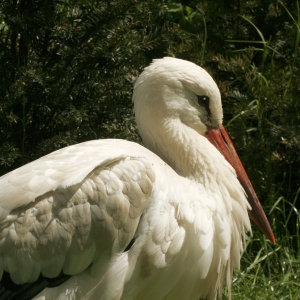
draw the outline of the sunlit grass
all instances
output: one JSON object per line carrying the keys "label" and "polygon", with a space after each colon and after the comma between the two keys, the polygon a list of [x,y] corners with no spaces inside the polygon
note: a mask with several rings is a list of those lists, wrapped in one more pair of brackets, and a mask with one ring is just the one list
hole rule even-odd
{"label": "sunlit grass", "polygon": [[[252,253],[250,249],[245,252],[242,261],[241,271],[235,273],[232,289],[232,299],[293,299],[299,299],[300,295],[300,284],[299,280],[300,276],[300,260],[291,251],[289,247],[286,247],[284,241],[280,241],[274,246],[268,245],[267,250],[264,246],[256,253]],[[268,262],[270,265],[270,270],[268,267]],[[227,299],[225,292],[225,299]]]}
{"label": "sunlit grass", "polygon": [[[232,299],[237,300],[241,299],[270,300],[292,300],[300,299],[300,266],[299,243],[299,227],[300,215],[295,205],[297,199],[295,198],[293,202],[288,201],[281,196],[275,203],[271,209],[269,214],[269,218],[273,228],[276,239],[276,244],[272,245],[253,224],[253,237],[250,237],[247,242],[247,247],[241,261],[241,270],[235,273],[232,288]],[[291,217],[295,220],[295,227],[292,235],[288,229]],[[224,298],[228,300],[228,292],[224,291]]]}

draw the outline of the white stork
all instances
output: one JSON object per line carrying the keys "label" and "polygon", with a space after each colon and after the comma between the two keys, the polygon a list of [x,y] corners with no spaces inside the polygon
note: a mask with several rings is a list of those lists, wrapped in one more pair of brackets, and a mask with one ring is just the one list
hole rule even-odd
{"label": "white stork", "polygon": [[265,235],[274,243],[274,236],[261,206],[222,123],[223,114],[219,89],[209,74],[199,66],[187,61],[167,57],[154,61],[140,76],[135,84],[133,97],[134,107],[138,128],[147,149],[135,143],[114,139],[89,141],[61,149],[17,169],[0,178],[0,275],[2,279],[0,299],[42,299],[153,300],[215,299],[221,292],[225,280],[230,291],[233,270],[239,268],[245,240],[245,231],[251,231],[247,210],[251,210],[251,215]]}

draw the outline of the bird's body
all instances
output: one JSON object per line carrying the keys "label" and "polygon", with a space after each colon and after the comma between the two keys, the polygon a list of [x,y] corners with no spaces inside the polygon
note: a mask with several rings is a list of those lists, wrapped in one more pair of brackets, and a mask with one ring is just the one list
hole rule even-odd
{"label": "bird's body", "polygon": [[[0,181],[0,275],[4,271],[9,273],[13,282],[20,284],[36,281],[40,276],[54,278],[62,274],[73,275],[60,285],[42,290],[34,299],[96,299],[106,300],[199,299],[203,297],[214,300],[221,291],[225,280],[230,289],[233,270],[238,268],[243,247],[244,231],[251,229],[247,211],[250,207],[242,187],[233,168],[216,148],[204,137],[208,126],[220,126],[222,119],[222,110],[219,92],[213,80],[203,69],[191,63],[170,58],[157,61],[145,70],[135,85],[134,101],[137,123],[147,149],[135,143],[119,140],[101,140],[91,141],[61,149],[3,176]],[[199,106],[197,98],[204,95],[210,98],[209,107]]]}

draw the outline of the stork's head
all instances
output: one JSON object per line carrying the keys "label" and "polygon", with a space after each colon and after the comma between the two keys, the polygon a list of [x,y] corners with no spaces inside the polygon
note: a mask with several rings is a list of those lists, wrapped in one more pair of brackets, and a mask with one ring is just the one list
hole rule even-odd
{"label": "stork's head", "polygon": [[235,170],[239,180],[245,191],[252,209],[249,213],[252,218],[265,235],[275,244],[275,239],[268,221],[247,175],[240,160],[226,131],[222,124],[223,115],[220,92],[216,84],[210,75],[202,68],[190,62],[174,58],[166,57],[166,58],[154,60],[152,64],[144,70],[135,84],[133,98],[137,124],[145,145],[163,157],[163,151],[177,151],[172,149],[168,150],[163,149],[163,143],[156,143],[170,137],[169,131],[176,132],[177,135],[184,131],[184,128],[191,128],[201,135],[206,137],[224,156],[228,162],[232,165]]}
{"label": "stork's head", "polygon": [[168,122],[168,120],[176,118],[189,127],[204,135],[207,131],[208,127],[218,128],[222,123],[223,113],[220,93],[216,84],[210,75],[202,68],[190,62],[170,57],[166,57],[162,59],[157,59],[148,67],[144,71],[140,76],[135,84],[133,98],[136,117],[139,130],[142,136],[146,125],[148,133],[149,127],[154,128],[162,122]]}

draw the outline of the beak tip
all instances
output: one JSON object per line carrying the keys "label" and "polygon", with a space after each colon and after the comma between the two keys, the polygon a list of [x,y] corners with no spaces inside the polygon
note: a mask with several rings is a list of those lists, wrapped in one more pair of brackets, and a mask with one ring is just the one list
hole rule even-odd
{"label": "beak tip", "polygon": [[272,235],[268,237],[267,237],[272,244],[275,245],[276,244],[276,240],[274,235],[272,232]]}
{"label": "beak tip", "polygon": [[248,210],[248,212],[251,218],[255,223],[261,231],[274,246],[276,242],[276,240],[274,234],[268,221],[267,217],[266,217],[262,207],[259,205],[260,206],[259,209],[255,210]]}

